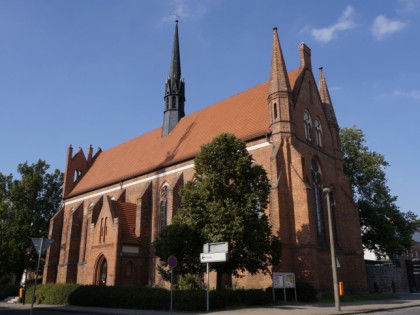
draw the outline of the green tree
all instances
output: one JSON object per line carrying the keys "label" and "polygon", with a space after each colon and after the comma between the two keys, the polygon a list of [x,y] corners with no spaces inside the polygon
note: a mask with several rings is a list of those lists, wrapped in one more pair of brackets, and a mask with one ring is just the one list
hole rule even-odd
{"label": "green tree", "polygon": [[[195,158],[195,176],[193,181],[187,183],[181,190],[181,206],[173,220],[173,224],[185,224],[200,234],[202,239],[208,242],[229,242],[229,260],[224,263],[212,264],[212,268],[217,271],[217,288],[221,288],[222,273],[236,276],[245,271],[255,274],[259,271],[268,272],[270,265],[279,264],[281,249],[280,241],[272,232],[265,210],[267,206],[270,187],[266,172],[263,167],[254,163],[246,148],[246,143],[231,134],[221,134],[208,144],[202,146],[200,151]],[[195,259],[199,259],[199,253],[194,253]]]}
{"label": "green tree", "polygon": [[383,155],[372,151],[365,145],[366,141],[363,132],[359,129],[355,127],[342,129],[340,135],[344,157],[344,171],[351,181],[354,201],[359,211],[360,220],[362,229],[362,240],[365,248],[373,251],[378,258],[386,256],[393,258],[402,250],[409,249],[412,245],[412,236],[419,227],[419,222],[416,215],[410,211],[405,213],[400,211],[399,207],[396,204],[397,197],[391,195],[385,172],[385,168],[389,166]]}
{"label": "green tree", "polygon": [[60,205],[63,180],[63,174],[58,170],[48,174],[49,165],[44,160],[39,160],[38,162],[31,165],[27,163],[19,164],[17,170],[21,178],[14,179],[11,173],[8,177],[0,173],[0,226],[1,230],[0,249],[0,276],[14,273],[20,277],[26,264],[29,249],[33,256],[33,246],[31,240],[32,237],[46,237],[48,233],[49,221]]}
{"label": "green tree", "polygon": [[202,265],[198,259],[198,256],[205,242],[197,231],[185,224],[173,224],[164,228],[153,243],[156,255],[161,258],[161,266],[158,267],[159,272],[165,280],[170,280],[170,270],[168,270],[168,258],[174,255],[177,259],[176,274],[183,275],[201,273],[203,269]]}

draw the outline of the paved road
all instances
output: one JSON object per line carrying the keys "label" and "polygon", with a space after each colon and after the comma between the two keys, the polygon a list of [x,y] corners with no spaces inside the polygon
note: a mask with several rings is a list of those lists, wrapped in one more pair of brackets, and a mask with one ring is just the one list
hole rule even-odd
{"label": "paved road", "polygon": [[[210,315],[310,315],[336,315],[365,314],[367,313],[380,315],[411,315],[420,315],[420,294],[401,294],[398,298],[390,300],[378,301],[370,301],[346,303],[342,303],[341,313],[336,310],[333,303],[317,303],[309,305],[299,303],[287,305],[281,304],[273,306],[228,310],[212,311]],[[89,307],[63,306],[34,305],[33,315],[67,315],[76,314],[85,315],[89,314],[116,315],[172,315],[170,312],[161,311],[120,309]],[[0,303],[0,315],[29,315],[30,311],[30,305]],[[189,313],[174,312],[173,315],[207,315],[205,312]]]}
{"label": "paved road", "polygon": [[416,307],[414,308],[398,309],[382,311],[383,312],[374,312],[370,314],[374,315],[419,315],[420,313],[420,307]]}

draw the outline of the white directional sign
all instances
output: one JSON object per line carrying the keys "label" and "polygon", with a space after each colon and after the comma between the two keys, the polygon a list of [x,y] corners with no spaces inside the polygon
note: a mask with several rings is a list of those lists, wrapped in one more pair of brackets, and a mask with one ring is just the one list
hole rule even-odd
{"label": "white directional sign", "polygon": [[228,252],[229,248],[228,247],[228,242],[220,242],[216,243],[207,243],[203,245],[203,253],[215,253],[224,252]]}
{"label": "white directional sign", "polygon": [[201,263],[219,262],[223,262],[227,261],[228,257],[228,254],[224,252],[219,252],[221,253],[201,253],[200,256]]}

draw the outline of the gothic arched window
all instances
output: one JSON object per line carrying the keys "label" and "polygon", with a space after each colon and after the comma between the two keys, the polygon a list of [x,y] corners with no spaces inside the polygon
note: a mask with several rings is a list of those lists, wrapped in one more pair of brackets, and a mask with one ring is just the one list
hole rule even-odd
{"label": "gothic arched window", "polygon": [[107,262],[105,258],[104,257],[100,264],[99,283],[101,285],[106,285],[107,279]]}
{"label": "gothic arched window", "polygon": [[304,115],[304,125],[305,137],[307,141],[312,141],[311,134],[312,122],[311,117],[308,111],[305,110]]}
{"label": "gothic arched window", "polygon": [[316,223],[317,227],[318,242],[321,244],[326,244],[325,224],[323,206],[322,177],[321,171],[318,163],[313,159],[311,163],[311,168],[313,184],[313,188],[315,204]]}
{"label": "gothic arched window", "polygon": [[162,188],[161,192],[160,211],[160,230],[162,230],[167,224],[167,208],[168,200],[167,202],[168,196],[168,185],[164,185]]}
{"label": "gothic arched window", "polygon": [[323,146],[322,141],[322,137],[323,133],[321,124],[319,120],[317,118],[315,121],[316,143],[319,147],[321,147]]}

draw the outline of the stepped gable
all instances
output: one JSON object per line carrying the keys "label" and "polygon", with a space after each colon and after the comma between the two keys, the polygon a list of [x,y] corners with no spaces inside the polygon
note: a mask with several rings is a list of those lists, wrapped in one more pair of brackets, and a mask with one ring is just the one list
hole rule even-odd
{"label": "stepped gable", "polygon": [[139,240],[135,233],[136,208],[136,204],[117,201],[113,201],[114,211],[115,209],[115,214],[119,221],[121,236],[121,243],[126,244],[138,244]]}
{"label": "stepped gable", "polygon": [[[161,127],[112,148],[101,153],[92,166],[66,198],[71,197],[148,173],[153,172],[186,160],[193,158],[203,144],[210,142],[214,137],[224,132],[229,132],[246,141],[264,136],[270,132],[270,126],[267,99],[269,87],[268,81],[182,118],[178,124],[167,136],[163,137]],[[299,73],[299,68],[289,73],[289,78],[292,89]]]}

